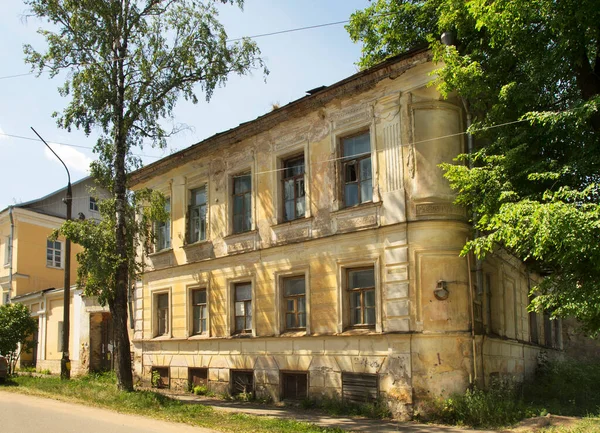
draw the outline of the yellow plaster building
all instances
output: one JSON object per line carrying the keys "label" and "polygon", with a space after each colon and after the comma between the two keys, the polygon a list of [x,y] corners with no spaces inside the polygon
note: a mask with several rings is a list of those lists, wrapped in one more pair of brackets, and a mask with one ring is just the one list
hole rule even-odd
{"label": "yellow plaster building", "polygon": [[133,173],[130,188],[151,187],[167,195],[171,220],[157,225],[155,251],[146,258],[149,268],[136,291],[134,345],[136,373],[148,380],[155,370],[167,386],[184,388],[189,382],[206,384],[213,392],[250,392],[279,399],[334,396],[356,401],[380,396],[398,416],[410,414],[414,404],[428,397],[464,390],[468,383],[506,374],[520,378],[533,370],[541,347],[560,347],[559,324],[553,327],[540,315],[527,313],[529,276],[520,262],[500,254],[482,264],[458,255],[471,233],[465,210],[453,205],[454,196],[438,165],[466,151],[463,113],[458,99],[444,100],[430,83],[435,66],[428,51],[421,50],[398,56],[328,87],[313,89],[307,96],[231,130],[216,135]]}
{"label": "yellow plaster building", "polygon": [[[20,364],[35,366],[41,370],[49,370],[55,373],[60,372],[60,360],[62,356],[62,331],[63,327],[65,240],[61,237],[55,240],[49,239],[53,231],[61,226],[66,217],[66,206],[63,201],[66,192],[64,188],[39,199],[11,206],[0,212],[0,260],[3,265],[0,269],[1,303],[19,302],[28,306],[32,315],[38,319],[38,333],[34,337],[37,343],[33,351],[21,355]],[[71,291],[70,314],[70,355],[74,374],[89,371],[90,324],[99,319],[93,315],[101,314],[100,319],[106,314],[103,308],[82,296],[82,292],[73,286]],[[95,198],[90,195],[89,189],[95,185],[89,177],[73,183],[73,217],[100,218]],[[77,264],[76,255],[82,248],[72,243],[70,280],[75,283],[77,275]]]}

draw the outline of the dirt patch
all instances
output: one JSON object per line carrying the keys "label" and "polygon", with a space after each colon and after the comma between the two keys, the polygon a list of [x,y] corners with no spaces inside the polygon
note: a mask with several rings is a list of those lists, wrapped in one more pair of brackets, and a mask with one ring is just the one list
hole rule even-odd
{"label": "dirt patch", "polygon": [[522,421],[514,427],[508,430],[504,430],[499,433],[534,433],[538,432],[542,429],[554,426],[563,427],[571,427],[581,418],[573,417],[560,416],[548,414],[548,416],[529,418]]}

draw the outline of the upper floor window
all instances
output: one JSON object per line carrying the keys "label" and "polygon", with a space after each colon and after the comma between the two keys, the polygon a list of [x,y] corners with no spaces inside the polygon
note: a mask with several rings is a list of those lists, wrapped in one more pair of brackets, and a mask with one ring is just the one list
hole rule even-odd
{"label": "upper floor window", "polygon": [[283,278],[283,291],[285,311],[285,326],[287,330],[302,329],[306,328],[306,300],[305,275]]}
{"label": "upper floor window", "polygon": [[304,176],[305,168],[304,156],[303,155],[283,161],[283,202],[284,208],[283,217],[284,221],[290,221],[305,216],[305,180]]}
{"label": "upper floor window", "polygon": [[357,135],[345,138],[341,140],[341,153],[342,155],[341,166],[343,202],[346,207],[354,206],[363,203],[372,201],[373,197],[371,156],[370,133],[367,132]]}
{"label": "upper floor window", "polygon": [[244,333],[251,332],[252,328],[252,285],[249,281],[245,283],[238,283],[234,285],[234,300],[235,322],[235,333]]}
{"label": "upper floor window", "polygon": [[250,173],[235,176],[233,179],[233,198],[232,196],[233,212],[232,216],[233,224],[233,233],[240,233],[252,230],[251,229],[252,223],[251,200],[251,177]]}
{"label": "upper floor window", "polygon": [[375,286],[374,267],[347,270],[346,281],[347,296],[349,297],[349,308],[350,318],[349,322],[350,326],[367,327],[375,326],[376,315],[375,312]]}
{"label": "upper floor window", "polygon": [[53,267],[58,268],[62,267],[62,242],[58,241],[47,240],[47,267]]}
{"label": "upper floor window", "polygon": [[96,200],[94,197],[90,197],[89,204],[89,210],[92,211],[99,211],[98,205]]}
{"label": "upper floor window", "polygon": [[158,336],[169,335],[169,293],[163,293],[156,295],[156,318],[157,322],[156,329],[157,330],[156,335]]}
{"label": "upper floor window", "polygon": [[206,289],[196,289],[192,291],[193,326],[192,329],[193,334],[203,334],[207,333],[207,294]]}
{"label": "upper floor window", "polygon": [[[165,221],[156,223],[156,250],[158,251],[170,248],[171,246],[170,222],[170,218]],[[170,199],[165,200],[165,208],[166,212],[170,215]]]}
{"label": "upper floor window", "polygon": [[207,239],[206,238],[206,225],[207,203],[206,186],[191,190],[191,196],[189,208],[189,241],[192,243]]}

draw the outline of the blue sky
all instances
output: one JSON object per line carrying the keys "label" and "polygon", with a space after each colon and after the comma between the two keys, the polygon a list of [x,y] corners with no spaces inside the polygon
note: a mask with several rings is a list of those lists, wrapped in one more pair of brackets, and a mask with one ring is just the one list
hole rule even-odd
{"label": "blue sky", "polygon": [[[283,105],[304,95],[307,90],[323,85],[329,85],[357,72],[356,62],[360,55],[360,46],[351,43],[343,24],[255,39],[271,73],[266,80],[258,70],[254,75],[242,77],[232,76],[224,87],[216,90],[210,103],[206,103],[199,92],[200,103],[194,105],[181,100],[175,111],[175,122],[188,124],[192,130],[182,132],[169,140],[169,149],[161,150],[148,147],[135,152],[144,154],[143,163],[150,163],[173,151],[182,149],[214,134],[255,118],[271,110],[272,103]],[[60,75],[51,80],[47,75],[27,75],[18,77],[0,79],[0,157],[2,161],[0,172],[0,210],[11,204],[26,201],[43,196],[66,185],[66,174],[63,167],[41,142],[8,137],[4,134],[35,138],[35,134],[29,129],[32,125],[49,143],[63,143],[92,148],[95,143],[95,136],[88,137],[76,130],[69,132],[57,128],[51,113],[62,110],[68,101],[58,95],[57,89],[62,83]],[[220,18],[231,38],[254,35],[301,27],[345,20],[357,9],[363,9],[369,5],[368,0],[246,0],[243,12],[233,6],[221,7]],[[0,68],[0,77],[30,72],[28,65],[24,65],[22,46],[27,43],[43,49],[43,41],[36,31],[43,23],[34,19],[23,20],[26,6],[18,1],[3,2],[3,12],[0,16],[0,52],[3,58]],[[86,175],[86,168],[95,157],[91,150],[53,144],[53,148],[68,164],[73,181]]]}

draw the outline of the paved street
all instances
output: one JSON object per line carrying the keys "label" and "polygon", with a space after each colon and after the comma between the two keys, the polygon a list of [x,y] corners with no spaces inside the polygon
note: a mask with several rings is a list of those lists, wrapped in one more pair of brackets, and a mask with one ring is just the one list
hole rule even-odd
{"label": "paved street", "polygon": [[0,391],[0,432],[5,433],[19,433],[24,432],[35,433],[141,433],[213,433],[213,430],[192,427],[183,424],[166,422],[137,416],[121,414],[102,409],[92,408],[75,404],[70,404],[53,400]]}

